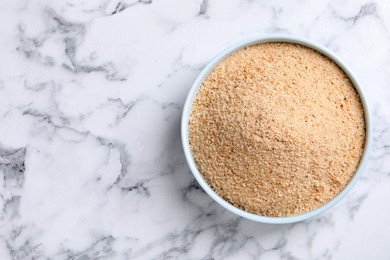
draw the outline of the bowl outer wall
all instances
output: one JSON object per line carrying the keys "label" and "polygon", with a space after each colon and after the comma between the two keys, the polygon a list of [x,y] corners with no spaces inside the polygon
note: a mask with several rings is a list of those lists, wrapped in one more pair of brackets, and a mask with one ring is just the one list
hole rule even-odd
{"label": "bowl outer wall", "polygon": [[[372,140],[372,124],[368,104],[365,96],[356,78],[349,68],[345,65],[343,61],[330,51],[324,47],[308,40],[298,37],[287,35],[269,35],[267,36],[251,38],[232,45],[224,50],[211,60],[202,70],[194,82],[187,96],[183,110],[181,124],[181,136],[184,153],[192,173],[198,182],[211,198],[228,210],[244,218],[263,223],[276,224],[284,224],[298,222],[315,216],[329,209],[341,200],[352,188],[358,180],[367,163]],[[299,215],[284,217],[271,217],[258,215],[251,213],[245,211],[232,205],[217,194],[208,184],[198,169],[194,160],[189,144],[189,139],[188,126],[192,105],[198,91],[202,83],[218,64],[225,58],[231,54],[243,48],[262,43],[269,43],[272,42],[282,42],[298,44],[311,48],[319,52],[333,60],[349,77],[359,95],[364,110],[366,129],[366,137],[364,150],[358,167],[354,175],[344,189],[330,201],[318,208],[312,211]]]}

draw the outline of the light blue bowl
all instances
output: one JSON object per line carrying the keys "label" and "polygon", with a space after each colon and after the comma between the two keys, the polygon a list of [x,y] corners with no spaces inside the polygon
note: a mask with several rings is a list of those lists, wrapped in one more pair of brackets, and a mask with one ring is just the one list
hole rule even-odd
{"label": "light blue bowl", "polygon": [[[232,212],[247,219],[264,223],[277,224],[293,223],[307,219],[317,215],[329,209],[342,199],[352,188],[358,180],[368,160],[370,147],[372,140],[372,125],[367,102],[362,89],[353,73],[350,70],[337,56],[327,49],[317,44],[305,39],[286,35],[271,35],[269,36],[252,38],[235,44],[229,47],[216,56],[201,72],[193,84],[191,89],[188,95],[183,109],[181,125],[181,134],[183,147],[186,158],[193,175],[201,186],[209,195],[213,199],[223,207]],[[202,83],[211,72],[224,58],[237,51],[243,48],[253,45],[268,42],[285,42],[298,44],[309,47],[320,52],[331,59],[338,64],[349,77],[358,93],[364,108],[366,128],[366,137],[364,151],[356,173],[346,187],[334,198],[322,206],[314,210],[304,214],[287,217],[270,217],[253,214],[245,211],[232,205],[217,194],[207,183],[198,169],[195,163],[189,144],[189,138],[188,125],[192,104]]]}

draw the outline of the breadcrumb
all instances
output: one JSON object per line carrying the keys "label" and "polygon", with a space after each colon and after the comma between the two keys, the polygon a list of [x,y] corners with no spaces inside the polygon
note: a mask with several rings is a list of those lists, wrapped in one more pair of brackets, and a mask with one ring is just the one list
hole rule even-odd
{"label": "breadcrumb", "polygon": [[298,215],[316,209],[336,196],[347,185],[357,168],[363,152],[365,137],[365,127],[364,112],[359,96],[347,75],[333,61],[311,48],[289,43],[266,43],[248,47],[231,54],[214,69],[202,84],[193,103],[189,124],[189,135],[191,151],[199,170],[216,193],[235,206],[252,213],[266,216],[279,217]]}

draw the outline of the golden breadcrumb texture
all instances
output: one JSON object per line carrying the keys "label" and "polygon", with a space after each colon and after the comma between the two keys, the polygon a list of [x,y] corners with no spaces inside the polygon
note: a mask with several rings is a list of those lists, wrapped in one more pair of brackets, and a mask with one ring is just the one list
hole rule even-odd
{"label": "golden breadcrumb texture", "polygon": [[189,124],[189,133],[190,145],[197,167],[215,192],[232,204],[248,212],[266,216],[279,217],[298,215],[316,209],[336,196],[347,185],[357,168],[363,152],[365,139],[365,122],[363,108],[359,97],[347,75],[331,60],[313,49],[290,43],[267,43],[248,47],[229,56],[214,69],[201,86],[193,103]]}

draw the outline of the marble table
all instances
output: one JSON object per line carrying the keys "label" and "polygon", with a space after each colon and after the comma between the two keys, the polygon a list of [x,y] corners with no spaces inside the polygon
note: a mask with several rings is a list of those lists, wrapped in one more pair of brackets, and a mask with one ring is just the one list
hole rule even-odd
{"label": "marble table", "polygon": [[[38,0],[24,1],[2,0],[0,7],[0,259],[377,259],[390,259],[390,3],[385,0],[374,1],[358,0],[285,1],[159,0],[70,0],[60,1]],[[271,33],[283,33],[304,37],[328,47],[346,62],[357,75],[367,96],[375,122],[373,148],[369,163],[361,179],[345,199],[329,211],[307,221],[288,225],[269,225],[252,222],[229,213],[210,199],[196,183],[189,170],[182,151],[179,127],[181,112],[186,95],[199,72],[215,54],[239,40]]]}

